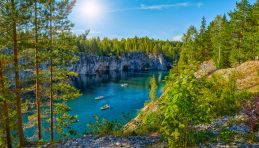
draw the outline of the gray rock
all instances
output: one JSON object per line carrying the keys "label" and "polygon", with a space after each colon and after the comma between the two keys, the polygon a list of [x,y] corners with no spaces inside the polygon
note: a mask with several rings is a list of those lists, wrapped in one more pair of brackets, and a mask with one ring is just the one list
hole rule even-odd
{"label": "gray rock", "polygon": [[70,140],[68,140],[64,143],[56,147],[61,148],[68,148],[72,147],[83,148],[120,148],[118,147],[127,148],[137,148],[149,146],[150,147],[165,147],[165,144],[162,144],[158,146],[155,144],[160,143],[160,137],[136,136],[124,137],[104,136],[105,137],[86,136],[86,135],[81,138]]}
{"label": "gray rock", "polygon": [[109,57],[103,56],[87,55],[83,53],[79,53],[78,56],[79,56],[79,60],[77,63],[70,67],[68,69],[78,73],[78,74],[82,74],[93,75],[97,73],[102,73],[110,71],[117,71],[130,70],[137,71],[150,69],[151,70],[167,70],[170,65],[165,59],[163,55],[161,54],[157,55],[151,54],[147,55],[146,53],[142,52],[132,52],[123,55],[119,57],[111,56]]}
{"label": "gray rock", "polygon": [[235,132],[242,134],[247,134],[249,131],[249,127],[243,123],[239,124],[236,124],[232,125],[229,129]]}

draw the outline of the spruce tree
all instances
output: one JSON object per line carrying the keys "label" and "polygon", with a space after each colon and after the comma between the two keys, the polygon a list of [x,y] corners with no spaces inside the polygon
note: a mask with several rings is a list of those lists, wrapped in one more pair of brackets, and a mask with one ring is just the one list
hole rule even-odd
{"label": "spruce tree", "polygon": [[184,34],[183,39],[183,44],[181,49],[180,58],[178,64],[179,68],[182,69],[190,64],[191,64],[195,61],[196,61],[197,54],[196,49],[195,43],[197,36],[197,31],[195,27],[194,26],[190,26],[186,34]]}
{"label": "spruce tree", "polygon": [[241,1],[236,3],[236,9],[233,11],[229,13],[231,19],[230,20],[231,29],[232,37],[232,45],[233,45],[230,57],[231,62],[235,65],[235,64],[239,64],[242,62],[246,61],[248,58],[246,54],[251,49],[249,46],[245,46],[247,45],[246,40],[246,35],[248,32],[251,21],[250,14],[251,16],[251,10],[252,6],[250,5],[248,0],[241,0]]}
{"label": "spruce tree", "polygon": [[204,18],[203,16],[202,19],[200,29],[195,42],[196,42],[197,51],[196,56],[196,61],[202,61],[200,62],[207,60],[209,60],[211,57],[211,50],[210,52],[208,45],[209,47],[209,39],[207,31],[206,20],[205,16]]}
{"label": "spruce tree", "polygon": [[217,16],[208,28],[209,28],[210,38],[212,46],[213,54],[212,59],[213,57],[214,62],[218,68],[225,68],[230,67],[229,55],[231,50],[231,45],[230,43],[231,39],[231,35],[228,21],[227,20],[225,14],[222,18],[222,16]]}

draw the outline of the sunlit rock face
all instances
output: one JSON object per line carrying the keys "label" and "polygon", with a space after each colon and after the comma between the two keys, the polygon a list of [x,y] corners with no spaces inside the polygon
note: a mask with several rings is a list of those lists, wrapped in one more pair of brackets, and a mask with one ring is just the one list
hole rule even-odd
{"label": "sunlit rock face", "polygon": [[150,54],[149,55],[142,52],[131,52],[118,57],[114,56],[109,56],[111,57],[102,56],[88,55],[81,53],[77,55],[80,57],[80,60],[75,64],[68,69],[78,73],[79,74],[85,74],[92,75],[98,73],[106,73],[110,71],[131,71],[152,70],[167,70],[170,65],[165,59],[163,55],[161,54],[158,55]]}

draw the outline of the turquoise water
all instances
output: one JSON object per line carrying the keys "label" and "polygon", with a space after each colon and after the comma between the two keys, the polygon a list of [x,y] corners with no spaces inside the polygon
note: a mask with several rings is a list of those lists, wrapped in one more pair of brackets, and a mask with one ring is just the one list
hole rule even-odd
{"label": "turquoise water", "polygon": [[[123,123],[127,122],[124,115],[129,119],[131,119],[135,117],[140,109],[143,108],[145,100],[148,100],[149,90],[149,84],[150,78],[154,75],[158,83],[158,90],[157,94],[160,95],[162,94],[163,81],[168,72],[164,71],[145,71],[143,72],[120,72],[122,73],[113,72],[92,76],[81,75],[73,79],[72,84],[82,92],[82,96],[76,99],[70,100],[68,103],[71,109],[70,114],[78,116],[78,121],[73,127],[77,132],[78,136],[82,134],[88,130],[86,125],[89,123],[94,121],[93,115],[97,115],[102,118],[119,121]],[[43,137],[45,139],[49,139],[49,131],[44,127],[49,127],[48,123],[43,121],[43,130],[44,128]],[[27,138],[35,135],[36,126],[25,131]],[[108,109],[103,111],[99,108],[106,104],[110,104],[110,109]],[[103,100],[96,100],[94,99],[99,96],[104,96]],[[123,82],[129,84],[125,87],[120,86]],[[24,119],[25,123],[27,121],[26,116]]]}
{"label": "turquoise water", "polygon": [[[149,90],[149,82],[150,78],[154,75],[158,83],[158,95],[161,95],[162,91],[163,81],[168,72],[162,71],[154,71],[152,72],[139,72],[117,73],[112,73],[100,76],[90,77],[85,76],[81,76],[73,81],[74,86],[78,88],[83,94],[80,98],[73,100],[69,101],[69,105],[72,109],[71,114],[79,116],[78,117],[79,122],[75,124],[74,128],[80,133],[84,132],[88,123],[94,121],[93,115],[97,115],[102,118],[105,118],[109,120],[115,120],[123,122],[126,122],[125,118],[123,114],[131,119],[135,117],[140,109],[143,108],[145,100],[148,100]],[[103,111],[99,108],[106,104],[110,104],[110,109],[108,109]],[[104,96],[104,98],[98,101],[93,98],[99,96]],[[120,86],[123,82],[129,84],[125,87]]]}

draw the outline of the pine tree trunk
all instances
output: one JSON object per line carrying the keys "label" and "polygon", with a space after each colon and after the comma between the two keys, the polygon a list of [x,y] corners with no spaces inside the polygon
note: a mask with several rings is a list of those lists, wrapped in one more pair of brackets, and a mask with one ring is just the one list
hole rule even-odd
{"label": "pine tree trunk", "polygon": [[4,109],[5,123],[5,130],[6,134],[7,146],[8,148],[12,148],[12,144],[10,130],[9,114],[7,101],[5,99],[4,104]]}
{"label": "pine tree trunk", "polygon": [[186,126],[185,137],[185,143],[184,147],[187,148],[188,142],[188,126]]}
{"label": "pine tree trunk", "polygon": [[17,113],[18,121],[17,119],[18,133],[19,137],[20,147],[23,147],[24,145],[24,137],[22,121],[21,103],[20,90],[20,80],[19,71],[18,54],[18,47],[17,38],[17,34],[16,25],[17,27],[15,15],[15,9],[16,9],[14,0],[11,0],[12,22],[12,36],[13,48],[14,64],[15,82],[15,91],[16,97]]}
{"label": "pine tree trunk", "polygon": [[52,81],[53,77],[53,73],[52,64],[52,59],[51,57],[50,64],[50,121],[51,135],[51,141],[54,141],[54,137],[53,124],[53,92],[52,85],[53,79]]}
{"label": "pine tree trunk", "polygon": [[221,54],[221,47],[219,47],[219,53],[218,57],[219,55],[218,60],[218,67],[220,67]]}
{"label": "pine tree trunk", "polygon": [[[12,144],[10,130],[9,114],[7,101],[5,100],[4,99],[3,109],[4,109],[3,113],[4,111],[5,124],[5,128],[6,136],[7,146],[8,148],[12,148]],[[4,88],[3,73],[2,64],[0,60],[0,88],[4,89],[5,87]],[[1,91],[4,93],[4,90]]]}
{"label": "pine tree trunk", "polygon": [[53,39],[52,34],[52,1],[50,4],[50,122],[51,136],[51,140],[53,143],[54,139],[53,123],[53,87],[52,89],[53,85],[52,87],[53,79],[53,70],[52,63],[53,65],[52,56],[52,47],[53,49],[52,44],[53,44],[52,41],[53,40],[52,37]]}
{"label": "pine tree trunk", "polygon": [[35,23],[34,21],[35,29],[35,59],[36,75],[36,85],[35,83],[36,88],[35,93],[36,91],[36,97],[37,113],[38,130],[38,139],[41,140],[42,138],[41,131],[42,133],[41,128],[41,120],[40,103],[40,92],[39,71],[39,64],[38,47],[38,32],[37,11],[38,11],[37,8],[37,2],[38,1],[34,0],[34,13],[35,17],[34,15]]}

